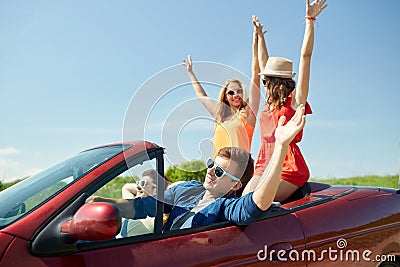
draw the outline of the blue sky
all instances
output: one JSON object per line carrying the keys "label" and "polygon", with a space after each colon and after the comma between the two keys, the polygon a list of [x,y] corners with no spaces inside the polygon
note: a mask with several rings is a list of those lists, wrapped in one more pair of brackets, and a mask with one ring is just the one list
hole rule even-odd
{"label": "blue sky", "polygon": [[[168,137],[161,136],[157,127],[163,125],[162,117],[154,116],[159,113],[173,114],[182,103],[187,103],[200,114],[206,114],[197,101],[190,86],[180,86],[175,97],[172,93],[161,100],[150,115],[136,110],[133,118],[127,111],[134,101],[137,93],[162,72],[171,68],[175,70],[173,79],[189,80],[184,69],[179,70],[181,60],[190,52],[195,61],[214,62],[228,66],[250,77],[252,25],[251,14],[258,15],[268,31],[266,37],[270,56],[282,56],[292,59],[297,70],[304,27],[304,0],[224,1],[164,1],[154,2],[89,0],[85,1],[6,1],[0,0],[0,119],[1,123],[0,144],[0,182],[31,175],[89,147],[123,140],[124,121],[142,117],[147,117],[146,138],[168,147]],[[309,101],[315,113],[308,118],[303,140],[300,145],[313,177],[323,178],[373,174],[397,174],[399,169],[400,137],[399,105],[400,91],[398,84],[400,52],[399,48],[400,2],[396,0],[381,1],[361,0],[331,0],[327,9],[318,17],[312,63]],[[212,122],[206,119],[193,127],[200,129],[196,134],[181,135],[180,145],[186,159],[199,158],[198,150],[204,140],[212,136]],[[258,156],[259,134],[256,130],[251,154]],[[210,96],[217,95],[219,87],[206,86]]]}

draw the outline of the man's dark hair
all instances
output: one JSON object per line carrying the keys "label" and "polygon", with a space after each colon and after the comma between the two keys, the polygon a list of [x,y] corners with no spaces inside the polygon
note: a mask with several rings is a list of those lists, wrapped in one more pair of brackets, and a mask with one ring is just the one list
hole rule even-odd
{"label": "man's dark hair", "polygon": [[158,174],[156,170],[154,169],[148,169],[150,170],[146,170],[142,173],[142,177],[147,176],[151,178],[156,185],[157,181],[157,178]]}

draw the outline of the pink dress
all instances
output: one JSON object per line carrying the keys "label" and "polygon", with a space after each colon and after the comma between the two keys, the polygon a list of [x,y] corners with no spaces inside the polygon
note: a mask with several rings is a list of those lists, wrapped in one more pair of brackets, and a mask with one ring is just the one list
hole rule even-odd
{"label": "pink dress", "polygon": [[[292,96],[290,95],[287,100],[285,105],[278,109],[269,110],[265,109],[262,113],[259,120],[261,137],[261,147],[258,156],[255,168],[255,175],[261,176],[270,161],[273,152],[275,140],[274,133],[278,123],[278,121],[281,116],[285,116],[287,121],[289,120],[294,116],[295,112],[291,106],[292,100]],[[302,140],[303,131],[302,129],[295,137],[291,143],[283,164],[282,175],[282,179],[287,181],[300,187],[310,178],[309,170],[297,144]],[[305,114],[313,114],[310,105],[306,102],[305,110]]]}

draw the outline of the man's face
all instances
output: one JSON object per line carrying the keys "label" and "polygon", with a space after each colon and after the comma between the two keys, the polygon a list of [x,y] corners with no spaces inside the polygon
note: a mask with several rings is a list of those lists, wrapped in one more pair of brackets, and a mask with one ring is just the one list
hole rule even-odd
{"label": "man's face", "polygon": [[146,183],[143,187],[138,185],[137,187],[138,191],[137,196],[143,198],[148,196],[152,196],[156,194],[156,185],[153,181],[151,177],[147,176],[143,176],[140,180],[141,181],[146,181]]}
{"label": "man's face", "polygon": [[225,158],[216,156],[214,167],[208,168],[205,180],[203,184],[204,188],[212,193],[215,197],[219,197],[227,194],[229,191],[238,189],[236,185],[239,183],[230,178],[226,174],[220,178],[215,177],[215,170],[216,164],[222,168],[227,172],[237,177],[236,171],[239,169],[236,162],[232,160]]}

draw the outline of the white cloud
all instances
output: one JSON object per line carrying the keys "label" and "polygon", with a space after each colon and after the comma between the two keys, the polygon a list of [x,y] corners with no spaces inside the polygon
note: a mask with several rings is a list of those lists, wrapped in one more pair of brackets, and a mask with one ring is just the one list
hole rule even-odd
{"label": "white cloud", "polygon": [[19,170],[21,165],[18,161],[14,159],[10,159],[10,157],[21,154],[21,151],[15,148],[16,147],[8,146],[10,147],[0,148],[0,181],[6,182],[12,180],[16,178],[21,178],[17,175],[20,175]]}
{"label": "white cloud", "polygon": [[7,147],[5,148],[0,148],[0,157],[5,156],[19,154],[22,152],[17,149],[13,147]]}
{"label": "white cloud", "polygon": [[35,173],[37,173],[37,170],[28,170],[23,167],[24,165],[20,162],[20,158],[22,154],[22,151],[14,147],[10,146],[5,148],[0,148],[0,182],[8,182],[12,181],[16,179],[20,179],[25,177],[30,176]]}
{"label": "white cloud", "polygon": [[0,168],[3,169],[7,168],[8,167],[16,167],[20,164],[16,161],[2,158],[0,158]]}
{"label": "white cloud", "polygon": [[20,164],[18,161],[2,158],[0,158],[0,181],[5,182],[7,182],[18,178],[22,178],[22,173],[19,173],[20,168]]}

